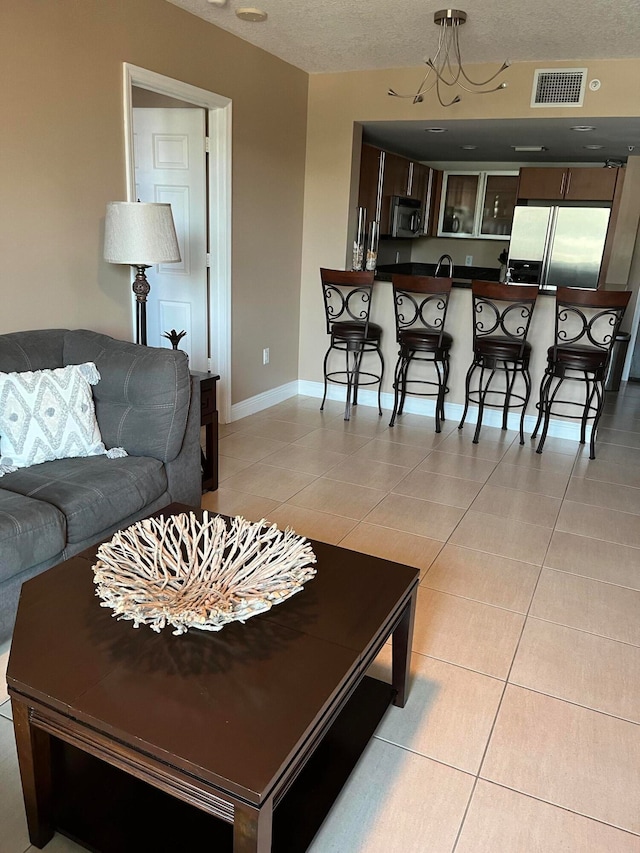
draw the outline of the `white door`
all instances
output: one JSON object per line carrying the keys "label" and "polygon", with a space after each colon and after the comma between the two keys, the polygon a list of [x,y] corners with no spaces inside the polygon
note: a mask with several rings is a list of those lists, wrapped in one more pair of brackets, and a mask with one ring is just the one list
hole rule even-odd
{"label": "white door", "polygon": [[171,204],[182,259],[179,263],[161,264],[148,271],[147,275],[151,288],[147,304],[147,339],[150,346],[171,347],[171,342],[162,334],[173,330],[186,332],[178,347],[188,354],[191,369],[201,371],[208,370],[208,281],[206,260],[207,194],[205,140],[205,110],[201,108],[160,109],[138,107],[133,110],[136,197],[143,202],[159,202]]}

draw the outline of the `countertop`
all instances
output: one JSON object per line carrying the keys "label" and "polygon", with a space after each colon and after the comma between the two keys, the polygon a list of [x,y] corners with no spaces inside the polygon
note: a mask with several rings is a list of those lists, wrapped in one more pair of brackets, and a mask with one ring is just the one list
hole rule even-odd
{"label": "countertop", "polygon": [[[383,265],[376,268],[376,278],[382,281],[391,281],[392,274],[434,276],[436,268],[436,264],[413,262],[406,262],[397,264]],[[453,286],[457,287],[470,288],[472,280],[499,281],[500,268],[491,268],[467,266],[454,266],[453,275]],[[448,270],[447,266],[443,264],[443,270]]]}

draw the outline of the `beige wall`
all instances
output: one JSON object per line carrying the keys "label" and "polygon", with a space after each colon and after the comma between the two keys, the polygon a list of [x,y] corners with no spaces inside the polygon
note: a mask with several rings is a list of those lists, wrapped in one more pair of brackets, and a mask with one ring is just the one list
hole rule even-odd
{"label": "beige wall", "polygon": [[[233,402],[239,401],[297,378],[298,321],[308,75],[163,0],[23,0],[3,5],[0,45],[1,80],[0,223],[3,262],[1,332],[54,326],[87,327],[131,339],[131,279],[129,269],[102,262],[104,213],[106,202],[125,198],[122,92],[122,62],[128,62],[233,99],[233,182],[232,327]],[[262,367],[262,346],[270,346],[271,364]]]}
{"label": "beige wall", "polygon": [[[602,84],[598,92],[586,91],[583,109],[529,108],[534,69],[549,63],[516,63],[508,72],[509,87],[501,92],[485,96],[462,95],[461,103],[447,109],[438,106],[433,95],[426,95],[424,103],[414,106],[411,102],[388,97],[387,90],[390,86],[399,91],[412,91],[422,77],[420,68],[319,75],[310,77],[301,296],[300,379],[319,381],[322,377],[322,358],[327,345],[318,270],[322,266],[344,269],[356,201],[353,167],[353,139],[358,137],[357,122],[394,120],[457,119],[570,117],[583,124],[585,117],[637,115],[640,109],[640,90],[627,84],[640,73],[640,60],[603,61],[584,63],[574,60],[556,67],[588,66],[590,79],[597,76]],[[386,304],[383,310],[393,312],[390,298],[383,286],[377,294]],[[634,264],[630,281],[637,290],[638,282],[633,279]],[[391,352],[392,360],[386,370],[392,370],[395,357]],[[537,318],[531,331],[535,338],[535,327],[541,321]],[[478,68],[475,77],[482,77],[482,69]],[[629,207],[634,204],[628,194]],[[628,237],[623,248],[628,250]]]}

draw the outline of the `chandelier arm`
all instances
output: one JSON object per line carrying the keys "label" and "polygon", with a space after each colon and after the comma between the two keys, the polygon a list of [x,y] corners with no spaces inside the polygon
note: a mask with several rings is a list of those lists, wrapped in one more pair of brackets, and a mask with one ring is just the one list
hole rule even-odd
{"label": "chandelier arm", "polygon": [[404,99],[412,98],[415,104],[421,102],[423,95],[434,87],[436,80],[434,79],[430,85],[425,87],[425,85],[433,69],[430,66],[417,91],[413,94],[401,94],[392,89],[388,89],[388,95]]}
{"label": "chandelier arm", "polygon": [[[456,74],[450,64],[446,65],[444,65],[439,69],[432,65],[434,71],[438,80],[444,85],[451,87],[459,83],[459,72]],[[449,79],[442,73],[447,66],[451,75]]]}
{"label": "chandelier arm", "polygon": [[466,86],[461,82],[457,83],[463,90],[472,94],[485,94],[495,92],[507,88],[507,83],[503,82],[496,86],[488,89],[472,88]]}
{"label": "chandelier arm", "polygon": [[451,60],[451,55],[449,51],[446,58],[447,60],[447,66],[451,75],[452,81],[451,85],[457,84],[460,78],[462,68],[459,54],[456,54],[457,65],[457,69],[454,73],[453,66]]}
{"label": "chandelier arm", "polygon": [[[438,74],[438,70],[437,65],[439,56],[443,49],[444,44],[443,32],[441,32],[439,36],[438,44],[437,49],[434,55],[433,59],[429,58],[426,60],[426,64],[433,70]],[[447,52],[445,49],[445,57]]]}
{"label": "chandelier arm", "polygon": [[[440,27],[437,49],[433,58],[425,60],[428,69],[415,95],[400,95],[391,88],[387,93],[397,97],[412,98],[415,104],[423,101],[423,95],[435,87],[438,101],[443,108],[460,102],[460,97],[456,96],[450,101],[445,101],[442,96],[441,86],[453,87],[457,85],[463,90],[472,94],[484,94],[498,91],[507,87],[508,83],[504,82],[490,88],[481,88],[491,83],[511,65],[507,59],[498,70],[484,81],[476,81],[467,74],[462,61],[459,39],[459,27],[468,19],[464,11],[447,9],[434,13],[434,22]],[[432,71],[435,78],[427,85]]]}
{"label": "chandelier arm", "polygon": [[[494,74],[485,80],[480,82],[477,82],[469,78],[465,72],[463,67],[461,66],[462,75],[471,85],[480,86],[486,85],[494,80],[502,73],[510,67],[510,63],[505,62]],[[495,91],[495,89],[490,89],[489,91]]]}
{"label": "chandelier arm", "polygon": [[[464,68],[462,61],[459,43],[456,32],[455,45],[456,58],[459,66],[460,72],[464,79],[473,86],[484,86],[491,82],[510,66],[506,61],[495,73],[485,80],[481,81],[476,81],[469,77]],[[503,87],[498,87],[495,89],[484,90],[487,92],[495,91],[499,88],[505,88]],[[466,89],[466,91],[471,91],[473,90]]]}
{"label": "chandelier arm", "polygon": [[456,103],[460,102],[460,98],[457,94],[450,102],[445,102],[442,98],[439,85],[440,81],[440,77],[436,77],[436,91],[438,100],[441,106],[446,107],[444,108],[451,106]]}
{"label": "chandelier arm", "polygon": [[416,95],[421,95],[433,88],[433,83],[425,89],[424,87],[432,73],[432,69],[429,67],[423,79],[418,88]]}

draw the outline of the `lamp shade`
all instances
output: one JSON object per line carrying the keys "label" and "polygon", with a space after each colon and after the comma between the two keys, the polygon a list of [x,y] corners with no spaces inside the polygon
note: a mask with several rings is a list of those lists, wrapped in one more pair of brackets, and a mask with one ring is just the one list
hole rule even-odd
{"label": "lamp shade", "polygon": [[104,258],[111,263],[151,266],[162,262],[176,262],[181,260],[170,203],[111,202],[107,205],[105,225]]}

